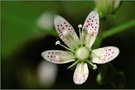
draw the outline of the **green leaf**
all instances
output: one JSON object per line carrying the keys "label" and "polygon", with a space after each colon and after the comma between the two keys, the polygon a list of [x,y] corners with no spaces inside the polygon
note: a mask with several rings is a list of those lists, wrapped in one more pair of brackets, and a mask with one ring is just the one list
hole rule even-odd
{"label": "green leaf", "polygon": [[44,35],[48,34],[51,35],[58,36],[55,30],[45,30],[39,29],[35,23],[35,22],[30,21],[22,17],[18,16],[14,14],[8,13],[2,13],[2,54],[9,54],[16,49],[20,47],[20,45],[22,45],[27,41],[33,38],[42,36],[44,32]]}

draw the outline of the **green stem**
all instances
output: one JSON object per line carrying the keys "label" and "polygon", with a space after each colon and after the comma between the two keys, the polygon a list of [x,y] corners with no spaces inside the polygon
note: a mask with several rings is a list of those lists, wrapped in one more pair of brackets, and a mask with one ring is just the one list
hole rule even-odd
{"label": "green stem", "polygon": [[115,34],[116,34],[123,31],[128,29],[129,28],[134,26],[135,24],[135,19],[132,20],[124,24],[113,28],[108,30],[103,33],[103,38],[102,36],[103,39]]}

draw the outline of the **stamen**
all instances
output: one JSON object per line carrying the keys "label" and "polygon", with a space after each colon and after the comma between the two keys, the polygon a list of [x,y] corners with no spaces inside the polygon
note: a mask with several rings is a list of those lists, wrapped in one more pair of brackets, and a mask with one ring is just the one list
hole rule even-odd
{"label": "stamen", "polygon": [[90,64],[93,68],[93,70],[96,70],[97,68],[97,66],[89,61],[87,61],[89,65]]}
{"label": "stamen", "polygon": [[76,44],[74,42],[70,37],[71,36],[67,36],[68,40],[69,38],[71,42],[76,48],[78,48]]}
{"label": "stamen", "polygon": [[76,62],[75,62],[66,69],[68,69],[76,65],[79,61],[78,59]]}
{"label": "stamen", "polygon": [[81,45],[82,47],[82,34],[81,30],[82,26],[81,24],[78,25],[79,31],[79,33]]}
{"label": "stamen", "polygon": [[72,52],[75,53],[74,51],[67,47],[61,44],[59,40],[55,42],[55,45],[59,45]]}

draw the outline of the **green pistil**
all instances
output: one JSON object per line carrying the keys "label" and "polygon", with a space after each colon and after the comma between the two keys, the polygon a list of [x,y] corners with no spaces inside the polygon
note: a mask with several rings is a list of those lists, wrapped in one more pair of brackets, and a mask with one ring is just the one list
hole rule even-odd
{"label": "green pistil", "polygon": [[75,54],[78,59],[78,60],[83,61],[87,60],[89,56],[90,52],[89,54],[89,49],[86,47],[81,47],[77,49]]}

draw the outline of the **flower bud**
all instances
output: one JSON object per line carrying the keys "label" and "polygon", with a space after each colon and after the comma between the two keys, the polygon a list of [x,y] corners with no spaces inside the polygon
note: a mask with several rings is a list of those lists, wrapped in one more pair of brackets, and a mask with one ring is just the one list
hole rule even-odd
{"label": "flower bud", "polygon": [[119,4],[120,4],[120,0],[93,0],[95,1],[96,9],[98,12],[101,18],[102,17],[103,17],[111,13],[117,8],[118,8]]}

